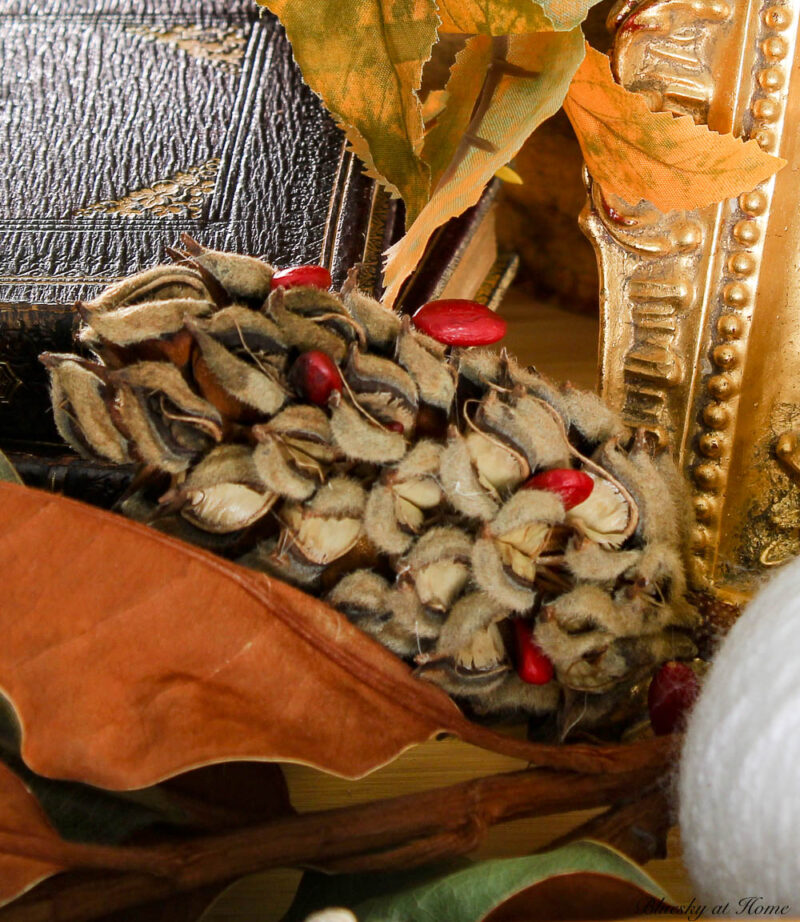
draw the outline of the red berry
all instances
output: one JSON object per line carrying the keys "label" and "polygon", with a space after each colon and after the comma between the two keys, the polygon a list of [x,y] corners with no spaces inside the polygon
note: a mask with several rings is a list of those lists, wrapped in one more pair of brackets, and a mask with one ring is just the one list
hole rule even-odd
{"label": "red berry", "polygon": [[404,434],[405,430],[403,423],[396,421],[391,421],[386,424],[386,428],[391,431],[396,432],[400,434]]}
{"label": "red berry", "polygon": [[516,635],[517,647],[517,673],[522,680],[530,684],[541,685],[546,684],[553,678],[554,672],[553,664],[533,639],[530,623],[521,618],[517,618],[513,621]]}
{"label": "red berry", "polygon": [[507,329],[506,322],[486,306],[470,300],[450,299],[429,302],[421,307],[412,317],[412,323],[421,332],[442,343],[454,346],[475,346],[486,345],[497,342],[505,336]]}
{"label": "red berry", "polygon": [[294,363],[289,374],[290,381],[303,397],[319,406],[326,406],[331,393],[335,390],[340,392],[343,387],[342,379],[336,364],[326,353],[316,350],[301,353]]}
{"label": "red berry", "polygon": [[648,705],[651,724],[656,735],[666,735],[683,729],[688,712],[696,700],[699,690],[699,682],[694,672],[686,663],[671,661],[663,664],[653,677],[648,691]]}
{"label": "red berry", "polygon": [[308,265],[287,268],[275,272],[271,280],[271,289],[283,288],[287,289],[300,286],[308,286],[320,289],[327,290],[331,287],[332,281],[331,274],[325,267],[317,265]]}
{"label": "red berry", "polygon": [[571,469],[552,469],[543,471],[533,476],[524,484],[522,488],[544,490],[556,493],[561,497],[566,510],[570,510],[587,499],[594,489],[594,482],[590,476],[582,471]]}

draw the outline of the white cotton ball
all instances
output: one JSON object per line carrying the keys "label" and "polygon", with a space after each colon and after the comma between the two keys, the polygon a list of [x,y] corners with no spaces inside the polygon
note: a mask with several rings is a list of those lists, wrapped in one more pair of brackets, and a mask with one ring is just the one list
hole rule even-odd
{"label": "white cotton ball", "polygon": [[800,559],[785,568],[756,595],[718,650],[690,719],[681,760],[679,786],[681,837],[684,855],[698,898],[710,908],[728,903],[717,915],[800,915]]}
{"label": "white cotton ball", "polygon": [[306,918],[304,922],[357,922],[356,918],[353,913],[346,909],[336,908],[332,908],[316,912]]}

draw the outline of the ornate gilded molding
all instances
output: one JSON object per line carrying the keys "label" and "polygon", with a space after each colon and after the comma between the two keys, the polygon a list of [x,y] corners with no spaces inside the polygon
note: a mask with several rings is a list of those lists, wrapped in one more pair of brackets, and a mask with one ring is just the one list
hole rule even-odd
{"label": "ornate gilded molding", "polygon": [[214,27],[206,28],[197,24],[187,25],[131,26],[125,30],[147,40],[174,46],[196,58],[205,59],[230,70],[235,73],[239,73],[244,56],[247,39],[245,32],[241,29],[231,27],[223,28]]}
{"label": "ornate gilded molding", "polygon": [[107,200],[76,210],[74,215],[113,214],[133,218],[145,215],[163,216],[176,215],[194,218],[200,218],[204,201],[213,193],[220,161],[215,157],[205,163],[173,174],[167,178],[130,192],[117,200]]}
{"label": "ornate gilded molding", "polygon": [[644,427],[671,444],[691,488],[696,519],[692,538],[691,577],[694,587],[736,602],[747,597],[765,570],[800,551],[800,308],[798,192],[792,178],[800,163],[795,137],[800,127],[800,91],[796,50],[800,0],[710,0],[628,0],[616,6],[610,21],[616,33],[612,59],[619,82],[646,95],[651,108],[689,115],[712,128],[755,139],[765,150],[783,155],[790,163],[778,176],[741,197],[696,212],[663,214],[645,203],[633,207],[609,198],[587,177],[589,199],[582,221],[598,252],[602,279],[601,388],[630,424]]}

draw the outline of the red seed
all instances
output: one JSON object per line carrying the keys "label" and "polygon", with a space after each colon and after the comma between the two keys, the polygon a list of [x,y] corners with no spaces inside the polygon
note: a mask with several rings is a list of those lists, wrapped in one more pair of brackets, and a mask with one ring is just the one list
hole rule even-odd
{"label": "red seed", "polygon": [[524,484],[522,488],[544,490],[556,493],[561,497],[566,510],[572,509],[587,499],[594,489],[594,482],[590,476],[582,471],[571,469],[552,469],[540,472],[532,477]]}
{"label": "red seed", "polygon": [[530,684],[539,685],[547,684],[553,678],[554,672],[553,664],[533,639],[530,623],[521,618],[517,618],[513,620],[517,644],[517,673],[522,680]]}
{"label": "red seed", "polygon": [[666,735],[683,729],[689,712],[699,693],[699,681],[693,670],[686,663],[671,661],[663,664],[653,677],[648,692],[648,706],[651,724],[656,735]]}
{"label": "red seed", "polygon": [[334,391],[341,391],[343,387],[342,379],[336,364],[326,353],[316,350],[301,353],[294,363],[289,373],[289,377],[292,384],[304,398],[319,406],[326,406],[330,395]]}
{"label": "red seed", "polygon": [[507,329],[506,322],[487,307],[474,301],[458,299],[450,299],[429,302],[421,307],[412,317],[412,323],[421,332],[442,343],[454,346],[477,346],[495,343],[505,336]]}
{"label": "red seed", "polygon": [[331,287],[332,281],[331,274],[325,267],[317,265],[308,265],[292,267],[275,272],[271,280],[271,290],[282,288],[286,289],[301,286],[308,286],[320,289],[327,290]]}

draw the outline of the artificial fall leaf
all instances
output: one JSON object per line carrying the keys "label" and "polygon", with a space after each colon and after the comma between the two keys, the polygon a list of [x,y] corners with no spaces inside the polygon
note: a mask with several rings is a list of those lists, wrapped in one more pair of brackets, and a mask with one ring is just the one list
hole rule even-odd
{"label": "artificial fall leaf", "polygon": [[129,520],[60,497],[9,484],[0,484],[0,554],[4,576],[0,623],[0,685],[13,703],[23,731],[22,759],[36,773],[117,789],[138,788],[204,764],[241,759],[302,762],[345,777],[359,777],[443,730],[472,743],[545,766],[592,772],[626,771],[663,761],[667,737],[639,747],[545,746],[509,738],[468,721],[441,689],[416,679],[404,663],[324,603],[281,582],[237,566]]}
{"label": "artificial fall leaf", "polygon": [[58,848],[61,841],[34,797],[19,778],[8,768],[0,762],[0,906],[14,899],[48,877],[63,870],[65,866],[54,861],[52,855]]}
{"label": "artificial fall leaf", "polygon": [[520,185],[524,183],[523,178],[514,169],[507,165],[497,170],[494,176],[501,181],[515,185]]}
{"label": "artificial fall leaf", "polygon": [[569,31],[580,25],[598,0],[489,0],[485,2],[478,0],[436,0],[441,20],[440,33],[468,34],[480,33],[492,35],[520,34],[538,31]]}
{"label": "artificial fall leaf", "polygon": [[[428,241],[436,229],[477,202],[484,188],[498,169],[509,162],[535,128],[559,109],[584,52],[582,33],[578,29],[568,32],[523,34],[491,39],[492,60],[476,111],[468,125],[449,164],[441,176],[428,204],[403,238],[389,250],[385,272],[386,302],[392,304],[404,281],[420,261]],[[466,106],[473,96],[474,82],[467,71],[470,59],[485,55],[482,38],[472,40],[459,57],[448,85],[451,96],[450,105]],[[441,118],[447,119],[447,109]]]}
{"label": "artificial fall leaf", "polygon": [[465,47],[456,55],[445,90],[446,102],[434,125],[426,135],[422,155],[430,167],[432,188],[436,189],[470,124],[475,107],[482,89],[487,71],[493,56],[492,39],[485,35],[476,35],[467,40]]}
{"label": "artificial fall leaf", "polygon": [[545,3],[538,3],[533,0],[460,0],[437,0],[437,7],[441,21],[439,31],[443,34],[462,34],[466,35],[481,34],[496,36],[554,30],[554,25],[545,13]]}
{"label": "artificial fall leaf", "polygon": [[258,0],[279,17],[292,44],[293,53],[307,84],[318,94],[346,134],[354,151],[366,164],[368,174],[382,182],[392,192],[403,197],[410,220],[420,211],[429,195],[429,173],[426,165],[416,156],[424,138],[421,106],[417,96],[424,64],[429,58],[436,38],[437,20],[434,0],[338,0]]}
{"label": "artificial fall leaf", "polygon": [[697,124],[688,116],[677,118],[668,113],[652,113],[641,95],[629,91],[614,81],[607,56],[587,46],[586,57],[575,75],[564,103],[564,108],[574,128],[590,173],[606,192],[616,194],[631,204],[646,199],[662,211],[695,209],[736,195],[752,188],[778,171],[786,161],[763,152],[754,140],[744,142],[730,134],[719,134]]}

